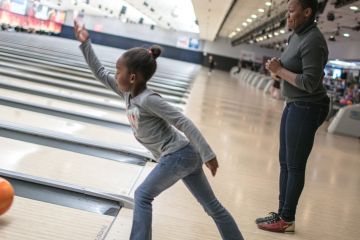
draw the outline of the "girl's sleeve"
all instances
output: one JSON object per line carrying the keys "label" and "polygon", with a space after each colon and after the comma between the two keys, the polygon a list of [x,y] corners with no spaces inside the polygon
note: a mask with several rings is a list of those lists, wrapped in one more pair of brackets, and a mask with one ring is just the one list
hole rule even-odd
{"label": "girl's sleeve", "polygon": [[144,108],[149,112],[163,119],[176,128],[180,131],[183,132],[193,146],[197,149],[201,156],[203,162],[206,162],[216,157],[215,153],[214,153],[209,145],[201,133],[192,121],[183,114],[176,108],[168,103],[160,96],[156,94],[154,94],[147,97],[144,104]]}
{"label": "girl's sleeve", "polygon": [[90,39],[80,45],[80,49],[81,49],[85,59],[90,69],[98,80],[105,85],[108,89],[112,90],[123,98],[124,98],[124,93],[122,92],[118,89],[116,81],[113,75],[107,70],[105,68],[101,63],[97,57],[92,47]]}

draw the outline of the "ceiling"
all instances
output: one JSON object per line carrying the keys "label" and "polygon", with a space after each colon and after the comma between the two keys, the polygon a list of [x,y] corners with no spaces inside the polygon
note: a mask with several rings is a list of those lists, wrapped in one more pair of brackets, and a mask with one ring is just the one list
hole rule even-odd
{"label": "ceiling", "polygon": [[231,0],[193,0],[192,2],[194,7],[195,13],[199,22],[200,36],[201,39],[212,41],[217,37],[217,34],[227,14],[231,8],[234,2],[236,4],[237,1]]}
{"label": "ceiling", "polygon": [[[119,18],[124,22],[139,23],[140,19],[142,19],[142,24],[156,25],[163,28],[179,31],[193,32],[198,33],[199,31],[199,27],[196,22],[196,17],[191,0],[115,0],[40,0],[44,4],[65,10],[74,10],[85,14],[108,17]],[[126,7],[126,11],[124,14],[120,14],[123,7]]]}
{"label": "ceiling", "polygon": [[128,3],[141,12],[146,15],[154,21],[157,25],[167,29],[171,29],[179,31],[185,31],[199,33],[199,28],[196,22],[196,18],[193,6],[191,0],[144,0],[127,0]]}
{"label": "ceiling", "polygon": [[[320,16],[318,25],[321,30],[327,37],[334,36],[336,40],[349,41],[360,41],[360,29],[356,30],[350,29],[360,25],[360,0],[353,3],[339,8],[335,8],[333,4],[328,4],[323,14]],[[335,17],[335,21],[328,21],[327,16],[330,12],[334,13]],[[359,10],[355,11],[350,9],[351,6],[356,6]],[[344,37],[345,32],[351,36],[347,37]]]}
{"label": "ceiling", "polygon": [[[318,26],[328,40],[332,36],[337,41],[360,41],[360,35],[359,28],[355,30],[355,28],[360,26],[360,10],[354,11],[349,7],[356,7],[360,9],[360,1],[352,1],[352,3],[345,5],[339,8],[335,8],[334,1],[329,0],[323,12],[319,17],[318,22]],[[287,8],[287,1],[280,0],[278,1],[274,0],[272,3],[272,10],[269,18],[267,14],[263,14],[259,19],[259,17],[245,28],[242,24],[247,16],[248,19],[252,11],[246,11],[239,9],[239,13],[232,12],[226,23],[220,33],[220,36],[229,38],[233,40],[238,38],[257,25],[257,23],[263,23],[269,20],[273,15]],[[253,43],[263,46],[273,48],[277,48],[280,50],[284,48],[289,34],[285,28],[268,33],[263,36],[255,38],[254,42],[250,41],[249,43]],[[249,4],[248,8],[255,9],[260,5],[259,0],[257,3]],[[329,13],[333,13],[335,17],[334,21],[329,21],[327,17]],[[235,15],[242,16],[237,19]],[[238,32],[236,28],[242,28]],[[247,2],[242,2],[243,6]],[[239,6],[235,6],[235,10]],[[267,1],[260,1],[263,3]]]}
{"label": "ceiling", "polygon": [[[119,18],[119,13],[124,5],[127,9],[126,14],[120,16],[121,20],[138,23],[141,17],[144,19],[144,24],[156,25],[163,28],[177,31],[181,31],[199,33],[201,39],[212,41],[216,38],[225,17],[235,0],[115,0],[39,0],[47,5],[66,10],[74,10],[86,14],[110,17]],[[101,10],[99,7],[101,4]]]}
{"label": "ceiling", "polygon": [[[220,32],[219,37],[228,37],[232,35],[235,36],[233,33],[240,34],[250,28],[255,24],[260,21],[260,19],[265,17],[270,12],[271,12],[276,5],[285,0],[275,0],[271,1],[263,0],[238,0],[235,5],[228,17],[223,27]],[[271,7],[266,5],[267,1],[271,3]],[[245,22],[247,26],[243,26]]]}
{"label": "ceiling", "polygon": [[[163,28],[178,31],[192,32],[199,33],[201,39],[212,41],[219,37],[236,39],[258,25],[267,21],[279,12],[287,9],[287,0],[115,0],[40,0],[42,3],[66,10],[82,11],[87,14],[118,18],[125,22],[138,23],[142,19],[143,24],[156,25]],[[323,14],[320,16],[318,26],[327,37],[333,36],[338,41],[342,40],[346,41],[355,40],[360,41],[360,32],[350,29],[358,24],[360,17],[360,11],[353,11],[348,6],[356,6],[360,9],[360,1],[354,1],[350,4],[336,9],[332,3],[335,0],[329,0]],[[273,34],[272,38],[268,38],[258,42],[257,44],[272,46],[287,39],[287,33],[283,34],[277,33],[277,37]],[[335,16],[335,21],[327,21],[327,15],[331,11]],[[120,15],[120,11],[125,5],[126,9],[126,14]],[[350,34],[350,37],[343,37],[344,32]]]}

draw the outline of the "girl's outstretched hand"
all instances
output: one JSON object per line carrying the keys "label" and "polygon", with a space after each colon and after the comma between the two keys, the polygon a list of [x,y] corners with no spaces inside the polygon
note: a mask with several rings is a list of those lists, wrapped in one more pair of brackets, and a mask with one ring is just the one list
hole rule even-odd
{"label": "girl's outstretched hand", "polygon": [[83,43],[87,41],[89,38],[89,34],[85,27],[86,26],[81,26],[79,22],[76,20],[74,20],[74,32],[77,40],[78,40]]}
{"label": "girl's outstretched hand", "polygon": [[206,167],[208,167],[210,170],[213,176],[215,176],[218,168],[219,167],[218,162],[216,157],[210,160],[205,163]]}

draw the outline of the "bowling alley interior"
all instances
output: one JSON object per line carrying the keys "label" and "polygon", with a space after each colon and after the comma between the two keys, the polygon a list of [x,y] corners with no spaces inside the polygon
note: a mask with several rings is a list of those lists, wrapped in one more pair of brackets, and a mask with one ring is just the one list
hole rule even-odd
{"label": "bowling alley interior", "polygon": [[0,240],[267,240],[360,240],[360,229],[357,225],[360,209],[360,0],[77,0],[0,0]]}

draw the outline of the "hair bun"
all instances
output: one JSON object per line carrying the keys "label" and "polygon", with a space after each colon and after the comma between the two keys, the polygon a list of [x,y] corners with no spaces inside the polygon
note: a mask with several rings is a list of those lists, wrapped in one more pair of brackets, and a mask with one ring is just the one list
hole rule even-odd
{"label": "hair bun", "polygon": [[156,59],[160,56],[162,52],[162,48],[161,47],[157,45],[152,45],[154,46],[151,46],[150,50],[154,58]]}

